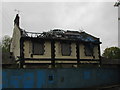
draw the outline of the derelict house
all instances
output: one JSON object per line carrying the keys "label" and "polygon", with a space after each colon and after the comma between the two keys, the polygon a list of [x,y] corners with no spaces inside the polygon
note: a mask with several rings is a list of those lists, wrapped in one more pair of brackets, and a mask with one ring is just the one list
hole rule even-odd
{"label": "derelict house", "polygon": [[19,15],[17,14],[15,19],[14,22],[14,29],[13,34],[10,51],[15,58],[17,62],[21,68],[29,66],[42,66],[42,65],[46,66],[50,67],[48,66],[56,67],[56,65],[77,65],[77,66],[83,63],[99,63],[100,61],[100,47],[101,41],[100,43],[99,38],[97,38],[85,32],[73,31],[67,30],[67,31],[59,29],[49,30],[51,31],[40,33],[28,32],[20,28],[19,23]]}

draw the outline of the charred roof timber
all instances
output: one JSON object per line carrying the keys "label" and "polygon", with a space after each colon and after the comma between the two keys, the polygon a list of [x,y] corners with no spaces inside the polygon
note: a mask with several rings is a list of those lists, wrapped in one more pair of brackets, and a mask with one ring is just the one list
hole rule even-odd
{"label": "charred roof timber", "polygon": [[75,40],[79,41],[90,42],[95,43],[99,43],[100,45],[101,41],[100,43],[99,38],[97,38],[91,35],[86,33],[86,32],[72,31],[67,30],[67,31],[60,29],[55,29],[51,30],[47,32],[39,33],[31,32],[27,32],[24,30],[21,31],[23,32],[22,35],[23,39],[24,37],[33,38],[40,38],[47,39],[47,38],[51,39],[55,39],[68,40],[68,39],[71,40],[77,41]]}

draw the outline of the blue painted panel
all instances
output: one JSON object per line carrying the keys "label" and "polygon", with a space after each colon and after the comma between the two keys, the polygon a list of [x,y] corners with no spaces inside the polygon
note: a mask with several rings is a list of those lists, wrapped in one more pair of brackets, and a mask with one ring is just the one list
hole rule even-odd
{"label": "blue painted panel", "polygon": [[57,74],[59,70],[54,68],[55,69],[47,69],[46,72],[46,87],[51,88],[56,88],[57,86],[57,77],[58,79]]}
{"label": "blue painted panel", "polygon": [[8,78],[8,83],[9,81],[8,88],[20,88],[21,87],[22,75],[23,74],[21,70],[16,69],[12,69],[8,71],[8,77],[5,78]]}
{"label": "blue painted panel", "polygon": [[[3,82],[3,88],[19,88],[17,87],[24,88],[80,88],[89,87],[105,85],[112,84],[120,83],[120,72],[119,68],[71,68],[67,69],[63,68],[59,69],[55,68],[56,69],[12,69],[3,69],[2,73],[3,77],[2,76]],[[50,79],[49,77],[50,75]]]}
{"label": "blue painted panel", "polygon": [[34,85],[35,81],[34,81],[36,76],[34,75],[34,71],[29,72],[31,71],[26,72],[28,71],[26,71],[23,76],[23,81],[22,79],[23,84],[23,88],[34,88]]}
{"label": "blue painted panel", "polygon": [[2,71],[2,86],[3,88],[7,88],[8,86],[8,80],[7,76],[8,78],[7,74],[8,76],[8,71],[4,71],[3,73]]}
{"label": "blue painted panel", "polygon": [[10,80],[8,81],[11,81],[9,84],[10,87],[13,88],[20,88],[20,83],[22,82],[20,82],[22,78],[20,77],[22,76],[10,76]]}
{"label": "blue painted panel", "polygon": [[37,88],[41,88],[45,87],[45,83],[46,79],[45,80],[46,76],[46,75],[45,71],[41,70],[38,70],[37,73],[37,78],[36,76],[37,81],[36,79],[37,84]]}
{"label": "blue painted panel", "polygon": [[55,78],[54,74],[49,74],[48,77],[48,83],[54,83]]}
{"label": "blue painted panel", "polygon": [[90,79],[91,75],[91,72],[89,71],[84,71],[84,78],[85,80]]}

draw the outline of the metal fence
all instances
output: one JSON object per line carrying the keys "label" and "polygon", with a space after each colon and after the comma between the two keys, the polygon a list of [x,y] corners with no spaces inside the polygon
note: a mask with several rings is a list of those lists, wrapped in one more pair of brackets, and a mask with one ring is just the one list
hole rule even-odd
{"label": "metal fence", "polygon": [[85,67],[83,68],[63,68],[45,69],[3,69],[2,74],[2,87],[5,88],[81,88],[92,87],[106,85],[115,84],[120,83],[120,69],[118,68],[100,68],[102,67],[94,68],[90,67],[86,68]]}

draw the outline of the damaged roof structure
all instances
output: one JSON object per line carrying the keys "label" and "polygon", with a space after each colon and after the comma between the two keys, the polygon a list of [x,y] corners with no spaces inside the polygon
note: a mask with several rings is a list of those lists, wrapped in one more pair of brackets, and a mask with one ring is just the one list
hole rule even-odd
{"label": "damaged roof structure", "polygon": [[32,32],[28,32],[24,30],[22,30],[22,37],[34,38],[38,38],[51,39],[66,40],[78,41],[85,42],[89,42],[98,44],[102,43],[99,41],[99,38],[97,38],[91,35],[86,33],[86,32],[73,31],[67,30],[67,31],[60,29],[54,29],[47,32],[39,33]]}

